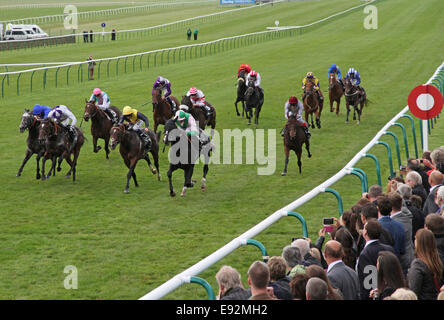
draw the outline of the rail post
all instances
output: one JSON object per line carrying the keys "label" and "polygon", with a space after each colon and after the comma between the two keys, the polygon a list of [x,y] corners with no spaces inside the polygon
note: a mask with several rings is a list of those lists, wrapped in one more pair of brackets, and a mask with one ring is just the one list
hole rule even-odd
{"label": "rail post", "polygon": [[389,145],[386,142],[382,141],[377,141],[376,145],[377,144],[380,144],[385,146],[387,150],[388,154],[389,165],[390,171],[391,176],[394,176],[393,166],[392,157],[391,149]]}
{"label": "rail post", "polygon": [[306,222],[302,215],[296,212],[289,212],[288,211],[287,216],[291,216],[296,218],[300,221],[302,225],[302,229],[304,237],[308,238],[308,230]]}
{"label": "rail post", "polygon": [[382,186],[381,175],[380,166],[378,158],[374,155],[369,153],[365,153],[364,156],[364,157],[368,157],[374,160],[376,165],[376,169],[378,182],[378,185]]}
{"label": "rail post", "polygon": [[329,193],[333,194],[336,198],[338,203],[338,208],[339,216],[341,216],[343,212],[343,204],[342,199],[340,195],[336,190],[329,188],[323,188],[322,187],[321,192],[325,193]]}

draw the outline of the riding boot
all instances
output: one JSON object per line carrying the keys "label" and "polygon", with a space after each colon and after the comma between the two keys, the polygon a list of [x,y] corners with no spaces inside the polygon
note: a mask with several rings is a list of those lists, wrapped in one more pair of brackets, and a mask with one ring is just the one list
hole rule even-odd
{"label": "riding boot", "polygon": [[176,106],[174,102],[173,100],[172,102],[172,100],[169,96],[165,98],[170,105],[173,115],[175,112]]}
{"label": "riding boot", "polygon": [[286,126],[284,126],[281,131],[280,133],[282,137],[284,137],[286,130]]}
{"label": "riding boot", "polygon": [[151,146],[151,140],[148,134],[144,130],[140,129],[138,129],[137,132],[142,140],[144,148],[147,148],[145,149],[150,150]]}
{"label": "riding boot", "polygon": [[309,131],[308,126],[303,126],[304,132],[308,141],[309,138],[310,140],[311,134]]}
{"label": "riding boot", "polygon": [[316,90],[316,91],[319,101],[322,101],[323,100],[323,96],[320,94],[319,90]]}
{"label": "riding boot", "polygon": [[201,107],[203,108],[201,109],[205,112],[205,116],[207,120],[211,115],[211,108],[209,106],[205,105]]}
{"label": "riding boot", "polygon": [[342,88],[343,92],[345,92],[345,87],[343,82],[342,79],[340,79],[338,80]]}
{"label": "riding boot", "polygon": [[104,112],[109,116],[110,120],[114,123],[116,123],[116,121],[114,113],[108,108],[103,110],[105,111]]}

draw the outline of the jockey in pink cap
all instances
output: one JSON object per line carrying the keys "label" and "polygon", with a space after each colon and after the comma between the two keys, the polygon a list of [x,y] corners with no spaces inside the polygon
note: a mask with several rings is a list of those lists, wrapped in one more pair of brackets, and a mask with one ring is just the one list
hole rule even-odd
{"label": "jockey in pink cap", "polygon": [[118,121],[117,116],[113,110],[109,109],[110,105],[110,100],[106,92],[103,91],[99,88],[95,88],[89,100],[93,102],[102,110],[109,116],[110,120],[111,120],[115,123]]}

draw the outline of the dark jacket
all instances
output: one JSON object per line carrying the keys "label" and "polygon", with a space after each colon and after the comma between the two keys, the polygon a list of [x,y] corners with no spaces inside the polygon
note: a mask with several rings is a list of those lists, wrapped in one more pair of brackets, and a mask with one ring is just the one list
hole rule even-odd
{"label": "dark jacket", "polygon": [[[434,280],[431,272],[423,261],[419,259],[413,260],[407,276],[409,287],[412,291],[414,291],[418,298],[418,300],[436,300],[438,293],[439,293]],[[441,286],[442,282],[437,285]]]}
{"label": "dark jacket", "polygon": [[293,299],[293,295],[291,293],[289,284],[291,279],[291,278],[286,276],[286,277],[277,280],[269,283],[269,286],[273,287],[276,298],[283,300],[291,300]]}
{"label": "dark jacket", "polygon": [[240,287],[236,287],[238,288],[231,288],[225,292],[224,296],[221,298],[219,299],[222,300],[248,300],[251,296],[251,291],[244,289]]}
{"label": "dark jacket", "polygon": [[382,244],[378,239],[366,246],[359,256],[356,269],[358,276],[360,288],[360,300],[369,300],[370,288],[365,288],[368,283],[366,279],[368,276],[372,276],[371,271],[364,272],[364,269],[369,266],[373,266],[376,271],[376,265],[378,256],[380,251],[389,251],[395,253],[393,248],[390,246]]}
{"label": "dark jacket", "polygon": [[379,223],[380,221],[381,226],[387,230],[388,230],[391,235],[394,242],[394,246],[393,247],[395,252],[399,259],[405,252],[405,241],[404,228],[401,222],[395,221],[389,216],[383,216],[378,219]]}
{"label": "dark jacket", "polygon": [[308,252],[303,258],[303,262],[302,260],[301,265],[305,265],[303,266],[307,267],[311,265],[317,265],[321,267],[323,267],[320,261],[318,260],[314,257]]}
{"label": "dark jacket", "polygon": [[412,194],[415,195],[420,196],[422,200],[422,201],[423,206],[427,198],[428,193],[426,191],[423,185],[421,184],[416,184],[412,189]]}
{"label": "dark jacket", "polygon": [[355,271],[346,265],[341,261],[333,266],[327,273],[327,276],[333,287],[339,289],[341,292],[344,300],[359,300],[359,294],[360,290],[358,277]]}
{"label": "dark jacket", "polygon": [[436,204],[435,202],[435,198],[437,191],[441,185],[437,185],[433,190],[428,196],[423,206],[423,211],[425,218],[428,214],[432,213],[436,213],[439,208]]}
{"label": "dark jacket", "polygon": [[424,228],[425,219],[422,210],[411,204],[410,200],[408,200],[405,202],[408,209],[412,214],[413,215],[412,220],[412,241],[414,241],[416,233],[419,229]]}

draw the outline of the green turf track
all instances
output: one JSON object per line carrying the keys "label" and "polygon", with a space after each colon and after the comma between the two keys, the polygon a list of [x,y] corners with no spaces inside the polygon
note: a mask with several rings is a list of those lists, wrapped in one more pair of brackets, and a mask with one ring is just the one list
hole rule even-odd
{"label": "green turf track", "polygon": [[[361,9],[297,37],[287,38],[230,51],[217,55],[121,76],[117,79],[82,84],[68,88],[52,89],[0,100],[3,124],[0,129],[1,178],[2,184],[0,226],[0,299],[136,299],[212,253],[274,212],[307,192],[340,170],[379,130],[382,126],[405,106],[408,94],[413,87],[428,80],[443,60],[443,45],[436,41],[444,28],[442,14],[444,3],[438,0],[423,1],[420,8],[414,0],[404,1],[378,1],[379,30],[365,30],[362,24],[365,16]],[[38,102],[54,105],[61,103],[68,105],[80,119],[83,108],[82,102],[94,86],[103,87],[110,94],[113,104],[139,106],[145,102],[151,85],[157,75],[161,74],[173,81],[174,94],[182,94],[192,85],[199,86],[218,111],[218,128],[246,128],[246,120],[234,116],[234,74],[239,64],[248,62],[261,73],[266,97],[258,128],[275,128],[279,131],[283,124],[283,105],[288,96],[300,93],[300,82],[306,71],[313,71],[321,78],[321,87],[325,88],[327,68],[337,62],[344,74],[350,65],[359,70],[372,104],[364,109],[361,125],[344,124],[344,107],[338,118],[325,108],[322,117],[323,128],[312,130],[312,159],[303,154],[303,174],[299,175],[294,157],[290,158],[288,177],[280,177],[284,162],[281,138],[277,138],[277,169],[273,176],[257,176],[257,165],[219,165],[210,167],[207,192],[203,195],[198,188],[189,190],[187,197],[171,199],[168,194],[166,153],[161,156],[162,181],[158,183],[141,162],[136,170],[140,186],[137,190],[132,184],[129,195],[122,194],[127,170],[117,151],[112,152],[109,161],[105,161],[104,153],[93,154],[88,124],[83,126],[88,140],[82,150],[78,166],[78,182],[74,185],[60,174],[46,182],[34,180],[34,161],[30,160],[21,178],[14,177],[25,151],[24,143],[26,136],[17,131],[23,108]],[[292,237],[301,235],[301,228],[295,219],[285,218],[255,238],[265,245],[270,256],[278,255]],[[336,200],[330,195],[321,195],[297,210],[306,218],[312,239],[316,238],[323,217],[337,215]],[[250,264],[262,256],[255,247],[242,247],[201,274],[217,290],[214,275],[223,263],[232,265],[240,271],[246,285],[246,272]],[[331,186],[342,194],[345,208],[349,208],[360,196],[360,185],[356,177],[350,176]],[[198,285],[186,285],[168,295],[166,299],[206,299],[206,293]],[[65,265],[75,265],[79,272],[79,290],[64,290]],[[377,183],[372,159],[360,160],[357,166],[366,170],[371,184]],[[383,181],[388,174],[386,151],[381,145],[370,150],[379,157],[384,170]],[[442,131],[439,119],[430,139],[430,147],[440,146]],[[177,171],[174,176],[175,191],[180,191],[183,175]],[[151,117],[151,106],[140,109]],[[198,179],[202,168],[198,165],[194,173]],[[391,129],[401,137],[400,128]],[[394,148],[391,136],[385,139]],[[223,24],[217,26],[223,35]],[[49,60],[55,57],[41,56]],[[405,153],[400,151],[405,162]]]}

